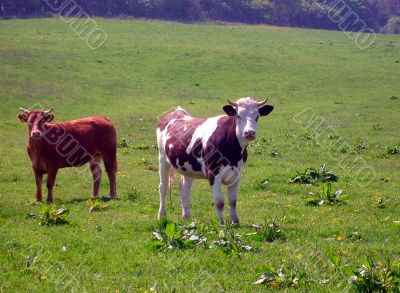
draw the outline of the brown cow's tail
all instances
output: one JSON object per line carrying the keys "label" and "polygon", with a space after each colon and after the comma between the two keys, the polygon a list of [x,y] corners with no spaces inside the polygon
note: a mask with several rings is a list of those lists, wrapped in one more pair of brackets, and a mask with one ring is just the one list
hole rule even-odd
{"label": "brown cow's tail", "polygon": [[168,179],[169,187],[169,194],[170,202],[171,208],[173,204],[172,203],[172,187],[176,179],[176,173],[175,169],[171,167],[169,173],[169,181]]}

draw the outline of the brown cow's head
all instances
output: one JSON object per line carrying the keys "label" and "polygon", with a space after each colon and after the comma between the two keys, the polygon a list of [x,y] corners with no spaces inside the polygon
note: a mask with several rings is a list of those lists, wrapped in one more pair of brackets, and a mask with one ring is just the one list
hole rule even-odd
{"label": "brown cow's head", "polygon": [[21,108],[20,107],[21,113],[16,117],[22,122],[27,122],[28,124],[29,134],[30,138],[34,139],[38,139],[42,138],[44,130],[44,125],[49,122],[50,122],[54,119],[54,115],[50,113],[52,109],[44,111],[36,110],[28,110]]}
{"label": "brown cow's head", "polygon": [[245,98],[241,98],[235,102],[228,100],[229,105],[224,106],[223,108],[227,115],[236,117],[236,133],[239,140],[249,141],[256,139],[256,129],[259,117],[268,115],[273,109],[273,106],[269,105],[265,105],[268,99],[261,102],[257,102],[254,98],[249,97]]}

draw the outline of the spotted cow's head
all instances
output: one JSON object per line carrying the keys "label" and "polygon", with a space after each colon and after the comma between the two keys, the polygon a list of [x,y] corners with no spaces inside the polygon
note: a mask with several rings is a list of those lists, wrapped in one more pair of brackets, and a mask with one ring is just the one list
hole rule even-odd
{"label": "spotted cow's head", "polygon": [[42,138],[44,133],[44,125],[49,122],[50,122],[54,119],[54,115],[50,113],[52,109],[44,111],[36,110],[28,110],[21,108],[20,107],[21,113],[18,114],[18,119],[22,122],[28,122],[29,136],[32,139],[38,140]]}
{"label": "spotted cow's head", "polygon": [[223,109],[227,115],[236,117],[236,133],[239,139],[242,139],[246,141],[254,140],[256,137],[256,130],[258,121],[260,116],[266,116],[273,110],[273,106],[269,105],[265,105],[268,99],[261,102],[257,102],[254,98],[249,97],[245,98],[242,98],[234,102],[228,100],[229,105],[225,105]]}

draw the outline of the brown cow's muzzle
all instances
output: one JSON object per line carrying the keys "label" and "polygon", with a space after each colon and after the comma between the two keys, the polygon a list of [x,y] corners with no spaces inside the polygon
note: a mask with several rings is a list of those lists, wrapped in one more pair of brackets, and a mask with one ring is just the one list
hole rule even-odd
{"label": "brown cow's muzzle", "polygon": [[31,138],[36,140],[41,138],[42,136],[42,132],[37,130],[33,131],[31,133]]}

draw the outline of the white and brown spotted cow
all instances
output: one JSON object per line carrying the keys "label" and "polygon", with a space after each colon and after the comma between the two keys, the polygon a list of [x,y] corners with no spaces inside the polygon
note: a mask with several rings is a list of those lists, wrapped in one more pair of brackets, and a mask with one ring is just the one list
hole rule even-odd
{"label": "white and brown spotted cow", "polygon": [[160,120],[157,131],[157,137],[159,150],[160,200],[159,218],[166,215],[165,202],[170,180],[170,172],[175,170],[182,175],[180,188],[181,190],[182,216],[184,220],[190,218],[190,200],[191,187],[194,179],[199,178],[208,179],[214,198],[214,203],[220,223],[224,223],[222,211],[224,207],[224,197],[221,189],[223,184],[228,187],[228,199],[230,207],[230,214],[232,223],[240,223],[236,211],[237,194],[240,178],[240,171],[247,158],[247,142],[256,138],[256,128],[259,117],[268,115],[274,108],[270,105],[265,105],[266,101],[258,102],[254,98],[246,97],[234,102],[228,101],[230,105],[225,105],[223,109],[227,115],[208,118],[196,118],[192,116],[183,109],[179,107],[167,114]]}

